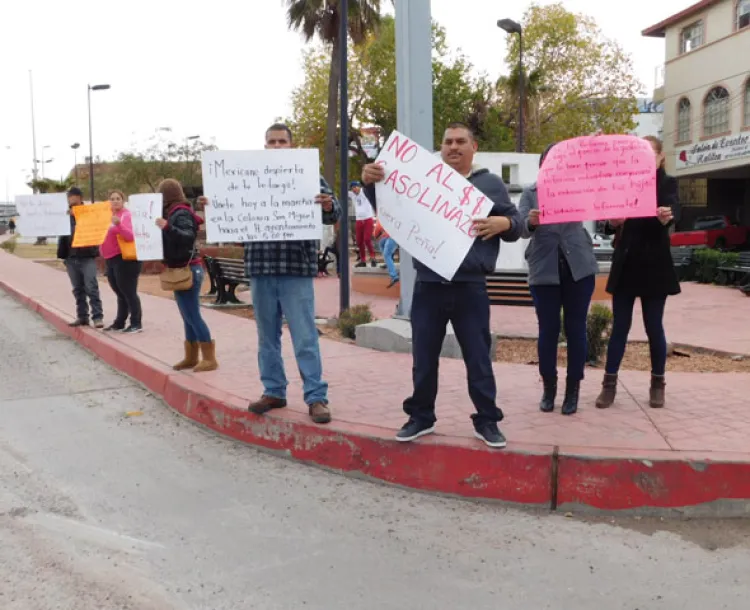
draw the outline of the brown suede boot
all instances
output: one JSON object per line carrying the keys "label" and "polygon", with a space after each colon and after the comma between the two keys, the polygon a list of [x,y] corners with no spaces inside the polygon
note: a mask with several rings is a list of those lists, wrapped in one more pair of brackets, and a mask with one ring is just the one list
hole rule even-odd
{"label": "brown suede boot", "polygon": [[665,377],[663,376],[652,375],[649,396],[649,405],[653,408],[662,408],[665,404]]}
{"label": "brown suede boot", "polygon": [[196,372],[204,372],[216,370],[218,367],[218,363],[215,354],[215,341],[198,343],[202,354],[202,359],[193,370]]}
{"label": "brown suede boot", "polygon": [[173,370],[183,370],[195,367],[199,361],[199,346],[197,342],[184,341],[185,356],[183,360],[173,366]]}
{"label": "brown suede boot", "polygon": [[595,403],[597,408],[609,408],[614,402],[616,395],[618,375],[616,374],[605,374],[602,384],[602,389]]}

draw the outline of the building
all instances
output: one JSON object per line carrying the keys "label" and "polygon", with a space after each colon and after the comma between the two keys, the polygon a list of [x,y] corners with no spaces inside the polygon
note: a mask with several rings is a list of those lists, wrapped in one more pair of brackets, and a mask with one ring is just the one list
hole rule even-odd
{"label": "building", "polygon": [[663,103],[657,103],[650,99],[641,98],[637,100],[638,112],[634,117],[636,126],[630,133],[642,138],[648,136],[663,137],[664,125],[664,108]]}
{"label": "building", "polygon": [[643,36],[665,38],[666,46],[663,84],[654,91],[654,101],[664,105],[664,138],[667,171],[679,179],[683,216],[677,228],[688,229],[697,216],[726,215],[734,222],[750,225],[750,0],[701,0],[682,11],[644,30]]}

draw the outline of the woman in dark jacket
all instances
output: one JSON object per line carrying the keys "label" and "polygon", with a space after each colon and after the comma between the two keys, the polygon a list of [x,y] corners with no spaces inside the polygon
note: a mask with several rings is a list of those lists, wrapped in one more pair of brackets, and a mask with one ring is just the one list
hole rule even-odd
{"label": "woman in dark jacket", "polygon": [[680,287],[671,254],[668,228],[679,214],[677,180],[665,173],[663,143],[657,138],[649,136],[643,139],[650,141],[656,157],[657,173],[657,217],[638,218],[608,222],[616,231],[613,259],[607,289],[613,296],[614,323],[607,353],[607,359],[602,390],[596,402],[598,408],[608,408],[615,400],[619,367],[625,352],[635,301],[640,298],[645,329],[649,341],[651,364],[650,406],[656,408],[663,407],[665,402],[665,373],[667,354],[667,344],[663,324],[663,318],[667,296],[680,294]]}
{"label": "woman in dark jacket", "polygon": [[[580,384],[583,378],[587,354],[586,320],[589,306],[594,289],[598,265],[593,252],[592,238],[581,222],[572,222],[540,225],[536,184],[524,190],[519,206],[524,237],[531,238],[525,254],[529,268],[529,282],[539,325],[538,352],[540,374],[543,380],[544,390],[539,409],[544,412],[553,412],[557,388],[557,354],[561,323],[560,312],[562,308],[568,347],[567,375],[562,414],[571,415],[577,412]],[[548,146],[540,160],[541,167],[552,146]]]}
{"label": "woman in dark jacket", "polygon": [[163,231],[162,236],[165,266],[169,268],[190,267],[193,280],[191,289],[173,292],[184,323],[185,333],[185,358],[173,367],[176,371],[191,368],[196,372],[212,371],[218,367],[215,354],[215,343],[201,314],[200,296],[204,276],[204,272],[196,244],[198,229],[204,220],[196,215],[187,201],[179,181],[167,179],[160,183],[158,190],[163,196],[163,217],[156,220],[156,225]]}

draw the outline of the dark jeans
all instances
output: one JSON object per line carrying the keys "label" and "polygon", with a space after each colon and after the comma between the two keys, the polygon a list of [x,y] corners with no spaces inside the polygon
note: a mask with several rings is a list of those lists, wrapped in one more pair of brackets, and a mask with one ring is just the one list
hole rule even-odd
{"label": "dark jeans", "polygon": [[108,282],[117,297],[117,314],[113,324],[120,327],[124,326],[129,316],[131,325],[140,327],[142,320],[142,314],[141,303],[137,291],[138,281],[142,266],[141,262],[133,260],[124,260],[121,255],[106,260]]}
{"label": "dark jeans", "polygon": [[[652,371],[652,375],[665,375],[667,352],[667,344],[663,324],[663,319],[666,301],[666,297],[641,297],[641,302],[644,324],[649,343]],[[616,293],[613,297],[613,312],[614,318],[612,332],[607,351],[606,374],[617,374],[625,352],[628,336],[632,323],[632,318],[635,301],[637,297]]]}
{"label": "dark jeans", "polygon": [[193,277],[193,285],[191,289],[184,291],[178,291],[174,292],[175,299],[184,322],[185,334],[186,340],[190,342],[200,342],[207,343],[211,342],[211,336],[210,331],[202,317],[201,312],[200,297],[201,289],[204,277],[204,271],[201,265],[191,265],[191,269]]}
{"label": "dark jeans", "polygon": [[587,355],[587,338],[586,331],[588,310],[595,285],[595,275],[589,275],[575,282],[567,265],[563,263],[560,267],[560,284],[531,286],[530,289],[538,320],[539,330],[538,347],[539,371],[542,378],[549,379],[557,377],[557,356],[561,322],[560,312],[562,307],[567,346],[567,378],[577,382],[583,379]]}
{"label": "dark jeans", "polygon": [[476,426],[489,422],[500,422],[504,415],[496,404],[496,384],[491,362],[490,305],[485,283],[459,283],[421,282],[417,281],[414,289],[411,316],[413,359],[413,394],[403,402],[404,411],[413,419],[428,424],[435,423],[435,402],[437,397],[439,360],[448,322],[451,322],[464,359],[467,371],[469,395],[477,411],[472,417]]}
{"label": "dark jeans", "polygon": [[84,322],[89,321],[89,302],[91,310],[91,318],[97,321],[103,319],[103,309],[98,286],[96,262],[94,258],[69,258],[64,262],[73,288],[73,294],[75,298],[77,319]]}

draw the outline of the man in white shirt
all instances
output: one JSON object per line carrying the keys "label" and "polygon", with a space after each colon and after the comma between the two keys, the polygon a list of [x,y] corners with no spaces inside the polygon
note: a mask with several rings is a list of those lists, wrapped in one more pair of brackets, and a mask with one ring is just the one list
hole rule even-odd
{"label": "man in white shirt", "polygon": [[370,201],[362,190],[360,183],[355,181],[350,184],[350,198],[354,205],[356,222],[356,242],[358,247],[359,259],[355,267],[361,268],[366,266],[366,254],[369,254],[371,267],[376,267],[375,254],[373,243],[374,216],[374,209]]}

